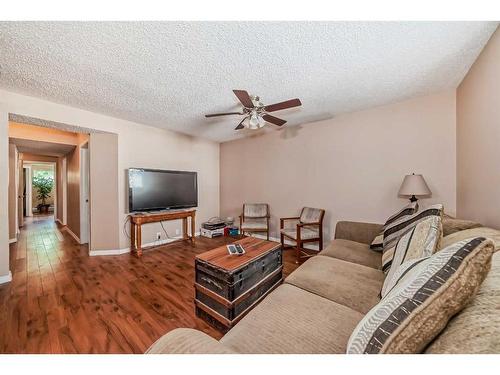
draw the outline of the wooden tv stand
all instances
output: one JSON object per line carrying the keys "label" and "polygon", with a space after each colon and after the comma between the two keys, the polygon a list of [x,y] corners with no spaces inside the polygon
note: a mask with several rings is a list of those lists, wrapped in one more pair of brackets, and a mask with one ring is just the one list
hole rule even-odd
{"label": "wooden tv stand", "polygon": [[[142,232],[141,228],[143,224],[166,221],[182,219],[183,223],[183,237],[173,242],[189,240],[194,244],[195,240],[195,216],[196,210],[192,209],[193,210],[186,210],[166,211],[155,213],[140,213],[130,214],[131,236],[131,250],[137,257],[141,256],[143,251],[141,242],[142,240]],[[191,236],[188,235],[188,218],[191,218]]]}

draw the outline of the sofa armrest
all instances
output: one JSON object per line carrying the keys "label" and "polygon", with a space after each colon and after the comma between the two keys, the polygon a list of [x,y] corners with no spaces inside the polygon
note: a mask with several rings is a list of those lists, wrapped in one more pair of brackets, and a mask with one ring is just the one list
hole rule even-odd
{"label": "sofa armrest", "polygon": [[146,352],[146,354],[235,354],[237,353],[203,332],[194,329],[180,328],[169,332],[158,339]]}
{"label": "sofa armrest", "polygon": [[344,239],[366,244],[370,244],[373,240],[382,230],[383,226],[382,224],[370,223],[357,222],[347,221],[339,221],[336,225],[335,234],[334,239]]}

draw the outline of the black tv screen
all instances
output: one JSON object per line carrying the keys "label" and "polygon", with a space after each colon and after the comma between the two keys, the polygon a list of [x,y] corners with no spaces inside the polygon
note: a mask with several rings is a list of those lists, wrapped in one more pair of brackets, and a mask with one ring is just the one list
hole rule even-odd
{"label": "black tv screen", "polygon": [[132,168],[128,170],[129,194],[129,211],[132,212],[182,208],[196,207],[198,203],[197,184],[197,173],[193,172],[164,170],[140,169]]}

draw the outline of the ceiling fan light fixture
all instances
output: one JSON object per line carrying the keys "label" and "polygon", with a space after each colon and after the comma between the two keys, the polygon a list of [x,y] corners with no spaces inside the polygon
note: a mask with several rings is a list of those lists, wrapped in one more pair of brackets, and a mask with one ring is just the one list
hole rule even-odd
{"label": "ceiling fan light fixture", "polygon": [[247,127],[250,129],[258,129],[262,128],[265,124],[265,120],[263,119],[261,115],[254,111],[255,112],[252,112],[248,119]]}

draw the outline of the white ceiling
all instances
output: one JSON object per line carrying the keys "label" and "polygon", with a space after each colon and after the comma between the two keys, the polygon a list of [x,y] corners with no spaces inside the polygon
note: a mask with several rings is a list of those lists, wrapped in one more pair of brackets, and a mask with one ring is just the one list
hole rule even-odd
{"label": "white ceiling", "polygon": [[234,130],[239,116],[205,120],[204,113],[239,110],[232,89],[246,89],[267,104],[297,97],[303,102],[302,108],[273,113],[289,122],[286,127],[328,118],[344,113],[456,87],[460,82],[497,26],[497,22],[201,22],[141,22],[127,23],[105,22],[0,22],[0,87],[10,90],[141,123],[220,141],[230,140],[246,134]]}

